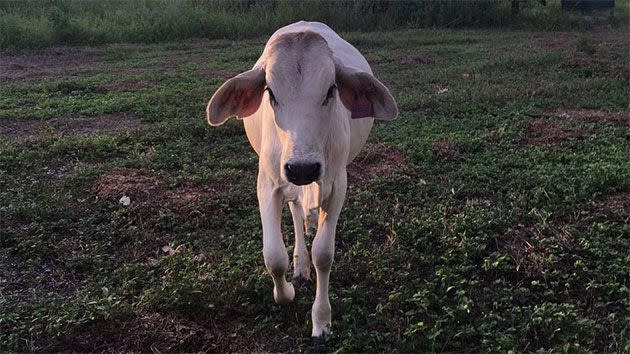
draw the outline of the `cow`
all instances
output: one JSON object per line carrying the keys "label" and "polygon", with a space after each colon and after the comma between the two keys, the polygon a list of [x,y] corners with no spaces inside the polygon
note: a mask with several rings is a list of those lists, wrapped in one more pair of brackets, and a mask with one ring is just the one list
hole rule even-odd
{"label": "cow", "polygon": [[398,117],[397,104],[387,88],[375,78],[368,63],[358,50],[323,23],[301,21],[278,29],[267,42],[262,54],[251,70],[242,73],[228,80],[214,93],[206,108],[206,117],[209,124],[217,127],[233,116],[242,118],[248,140],[259,157],[257,184],[257,194],[262,225],[263,253],[265,266],[273,281],[273,297],[277,304],[287,304],[295,298],[295,287],[285,278],[290,262],[281,232],[281,215],[284,204],[288,203],[294,224],[295,244],[293,255],[293,282],[310,281],[311,264],[304,238],[316,227],[316,233],[311,247],[312,260],[316,273],[316,294],[312,309],[312,338],[315,343],[322,343],[331,326],[331,307],[328,294],[330,273],[333,262],[336,227],[347,190],[347,165],[357,156],[367,139],[375,119],[388,121]]}

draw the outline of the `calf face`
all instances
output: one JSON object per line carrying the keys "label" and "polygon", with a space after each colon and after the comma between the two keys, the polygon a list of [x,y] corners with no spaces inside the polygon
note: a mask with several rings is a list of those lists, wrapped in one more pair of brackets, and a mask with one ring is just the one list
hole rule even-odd
{"label": "calf face", "polygon": [[387,88],[370,74],[345,67],[335,59],[324,38],[313,32],[299,32],[282,35],[269,43],[264,54],[264,66],[255,68],[227,81],[214,95],[207,106],[207,120],[212,125],[220,125],[231,116],[246,117],[256,112],[262,103],[268,102],[273,114],[262,119],[273,119],[279,141],[281,154],[276,172],[286,181],[298,185],[305,185],[318,180],[327,173],[329,158],[326,150],[337,144],[349,144],[349,141],[330,141],[330,130],[340,126],[342,120],[372,117],[383,120],[391,120],[397,116],[396,105]]}
{"label": "calf face", "polygon": [[267,93],[273,110],[276,128],[281,145],[280,172],[283,179],[297,185],[309,184],[325,174],[327,167],[324,149],[331,144],[328,140],[331,120],[340,118],[337,109],[336,102],[335,67],[331,51],[322,37],[312,32],[301,33],[281,36],[269,44],[266,66]]}

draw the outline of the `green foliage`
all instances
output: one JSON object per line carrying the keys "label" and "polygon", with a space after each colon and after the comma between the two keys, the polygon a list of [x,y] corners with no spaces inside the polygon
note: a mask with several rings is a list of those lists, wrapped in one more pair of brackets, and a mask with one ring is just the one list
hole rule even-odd
{"label": "green foliage", "polygon": [[[374,73],[393,91],[402,115],[390,124],[376,124],[364,154],[351,165],[350,187],[339,225],[330,291],[333,319],[329,350],[343,352],[547,352],[629,352],[627,327],[630,292],[627,284],[630,231],[627,210],[630,175],[627,120],[628,46],[625,30],[571,33],[512,32],[426,29],[344,34],[373,64]],[[0,124],[22,121],[24,130],[42,128],[31,135],[0,140],[0,351],[144,351],[137,337],[148,337],[157,351],[307,351],[313,290],[299,289],[295,303],[284,309],[272,302],[272,283],[264,268],[255,186],[257,157],[248,144],[240,122],[233,119],[220,128],[207,128],[203,115],[205,102],[227,77],[252,66],[263,46],[262,41],[180,41],[158,44],[57,48],[53,51],[2,52],[3,59],[15,64],[24,58],[56,58],[16,70],[21,75],[0,84]],[[129,132],[107,128],[81,133],[58,124],[77,116],[90,119],[119,119],[121,126],[131,116],[142,121]],[[103,178],[120,171],[139,171],[148,179],[126,208],[117,202],[131,181],[114,179],[112,195],[102,192]],[[62,29],[87,27],[76,17],[59,15],[49,40],[69,34]],[[143,37],[124,37],[136,41],[170,35],[169,25],[137,28]],[[163,2],[130,2],[148,15],[161,13]],[[248,10],[236,3],[212,3],[247,18]],[[277,4],[285,22],[296,15],[290,2]],[[292,251],[292,227],[285,212],[283,232]],[[81,3],[53,2],[50,6],[82,7]],[[95,12],[108,13],[108,7],[89,2]],[[395,6],[425,6],[430,3],[390,3]],[[115,15],[131,22],[133,11]],[[203,24],[204,19],[190,15],[189,22]],[[226,19],[215,28],[233,28]],[[28,13],[39,14],[37,5]]]}
{"label": "green foliage", "polygon": [[[387,29],[398,28],[443,26],[448,27],[492,27],[515,26],[548,29],[586,28],[591,25],[579,15],[563,13],[560,9],[560,0],[549,1],[547,7],[531,1],[518,18],[511,14],[509,1],[496,0],[396,1],[372,0],[327,1],[252,0],[248,1],[155,0],[151,1],[95,1],[63,0],[34,2],[13,0],[0,2],[0,48],[11,47],[23,48],[48,46],[56,44],[96,44],[126,42],[146,43],[200,37],[205,38],[227,38],[236,39],[268,35],[281,26],[300,20],[312,20],[324,22],[338,31]],[[627,24],[629,6],[623,1],[618,1],[613,24]]]}

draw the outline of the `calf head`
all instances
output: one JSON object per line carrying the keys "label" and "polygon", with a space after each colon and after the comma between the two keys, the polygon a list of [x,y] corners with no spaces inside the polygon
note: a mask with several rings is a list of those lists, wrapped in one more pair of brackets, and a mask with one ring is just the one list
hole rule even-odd
{"label": "calf head", "polygon": [[[335,129],[348,129],[348,125],[343,123],[349,118],[356,119],[371,117],[382,120],[393,120],[398,113],[395,102],[387,88],[370,74],[344,66],[334,58],[325,38],[313,32],[298,32],[280,35],[267,45],[260,65],[229,80],[218,89],[206,107],[207,119],[210,125],[220,125],[233,115],[242,118],[252,115],[263,105],[272,113],[262,117],[272,121],[281,145],[280,174],[284,180],[297,185],[305,185],[318,180],[325,174],[331,146],[349,145],[349,131],[345,141],[337,141],[340,134],[334,134]],[[347,147],[339,151],[348,151]]]}

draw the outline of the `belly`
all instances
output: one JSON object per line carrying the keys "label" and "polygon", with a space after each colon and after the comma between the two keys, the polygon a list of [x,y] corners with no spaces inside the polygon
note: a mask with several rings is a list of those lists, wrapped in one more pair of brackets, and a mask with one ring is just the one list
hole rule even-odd
{"label": "belly", "polygon": [[360,152],[367,140],[372,127],[374,119],[372,118],[362,118],[360,119],[350,119],[350,128],[351,134],[349,156],[347,164],[351,163],[354,159]]}

